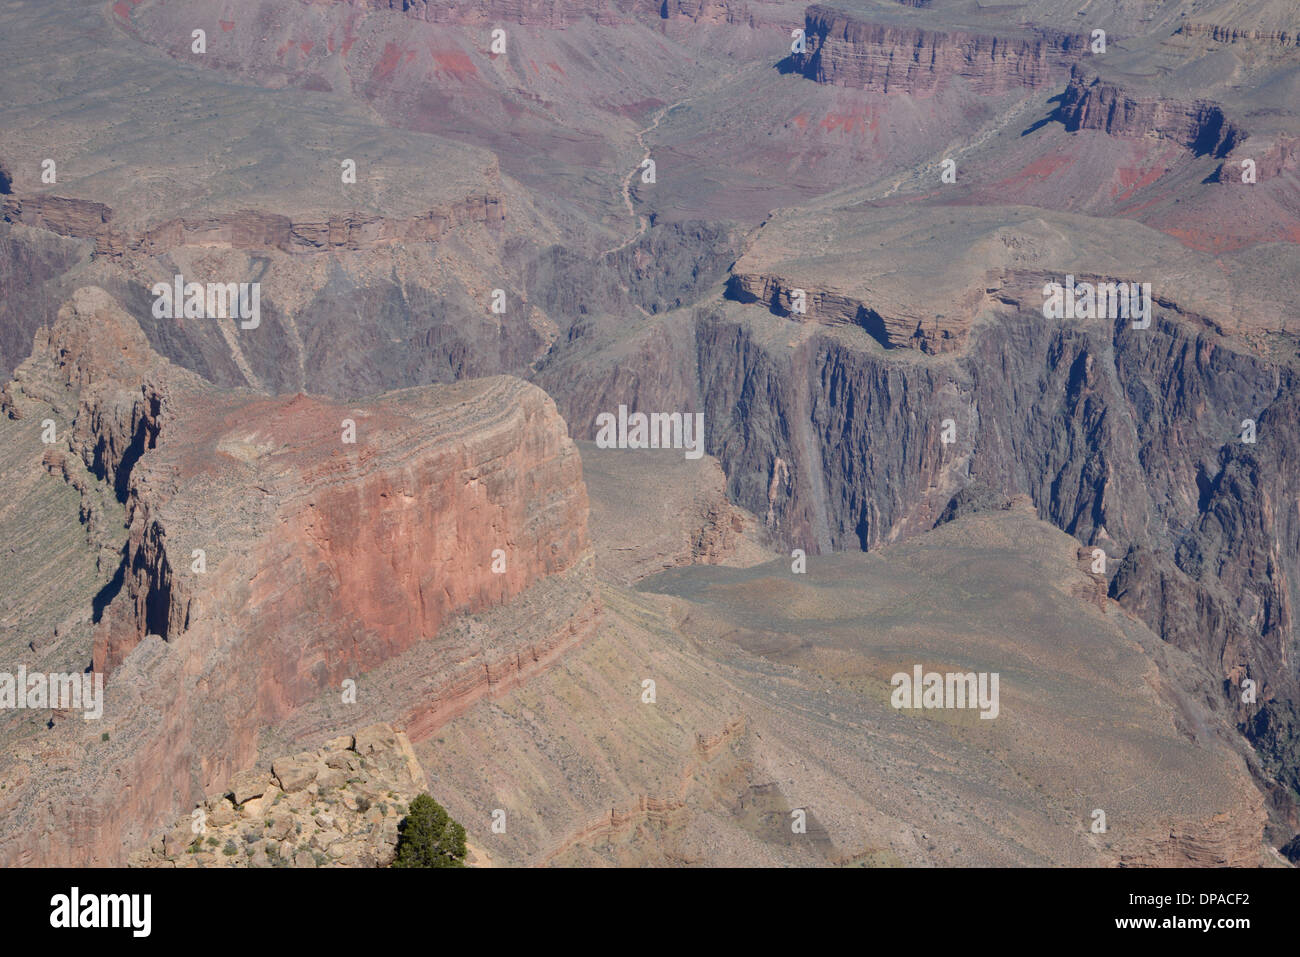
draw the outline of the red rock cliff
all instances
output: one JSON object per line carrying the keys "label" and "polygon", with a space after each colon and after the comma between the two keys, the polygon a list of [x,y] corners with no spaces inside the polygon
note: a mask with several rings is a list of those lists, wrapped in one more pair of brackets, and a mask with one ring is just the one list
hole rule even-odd
{"label": "red rock cliff", "polygon": [[954,76],[964,78],[980,94],[995,94],[1022,87],[1031,88],[1047,84],[1086,49],[1086,38],[1071,34],[1042,32],[999,36],[956,31],[942,32],[901,25],[876,24],[859,20],[834,9],[815,5],[807,8],[804,21],[809,50],[793,57],[795,68],[813,81],[883,93],[897,92],[929,96]]}
{"label": "red rock cliff", "polygon": [[1244,138],[1244,132],[1228,120],[1219,105],[1209,100],[1178,101],[1149,95],[1141,97],[1076,67],[1057,110],[1057,116],[1070,131],[1099,130],[1118,137],[1138,137],[1150,134],[1172,140],[1200,154],[1208,153],[1222,157]]}
{"label": "red rock cliff", "polygon": [[[312,398],[219,392],[152,353],[138,326],[101,290],[82,289],[62,312],[3,396],[10,415],[54,416],[92,472],[122,490],[129,526],[119,587],[96,629],[93,666],[107,674],[103,728],[112,730],[111,748],[83,749],[77,736],[98,736],[99,724],[69,721],[54,730],[27,759],[3,768],[9,836],[0,840],[0,862],[118,862],[151,831],[256,759],[258,733],[323,695],[338,699],[339,687],[425,641],[438,648],[445,627],[459,616],[506,606],[540,580],[568,580],[579,627],[543,634],[520,633],[499,642],[501,662],[475,648],[442,650],[478,669],[444,670],[385,706],[423,716],[425,734],[456,709],[438,705],[448,695],[459,708],[494,690],[492,676],[519,681],[591,628],[600,603],[581,576],[591,560],[586,528],[587,504],[579,456],[550,398],[522,380],[501,377],[395,392],[352,406]],[[61,774],[34,773],[57,752]],[[347,422],[355,423],[356,443],[342,441]],[[504,556],[504,572],[493,570],[495,549]],[[196,551],[204,552],[204,571],[195,571]],[[538,664],[526,666],[515,644]]]}

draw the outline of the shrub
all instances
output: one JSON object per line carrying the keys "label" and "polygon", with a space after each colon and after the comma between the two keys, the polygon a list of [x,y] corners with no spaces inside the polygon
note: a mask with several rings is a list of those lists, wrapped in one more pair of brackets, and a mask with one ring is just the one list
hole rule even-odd
{"label": "shrub", "polygon": [[392,866],[401,868],[464,867],[463,860],[467,852],[465,830],[460,824],[451,819],[445,809],[427,794],[421,794],[412,801],[407,817],[399,824],[396,856]]}

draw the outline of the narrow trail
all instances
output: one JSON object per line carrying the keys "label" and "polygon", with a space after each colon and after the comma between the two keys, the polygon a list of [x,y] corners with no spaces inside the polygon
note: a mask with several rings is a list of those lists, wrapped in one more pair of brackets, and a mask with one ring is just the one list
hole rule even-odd
{"label": "narrow trail", "polygon": [[643,157],[627,174],[622,184],[621,191],[623,202],[629,216],[636,218],[638,222],[638,228],[632,236],[617,246],[609,248],[600,254],[601,258],[622,251],[640,239],[649,228],[649,220],[647,216],[637,214],[632,201],[631,190],[633,179],[640,172],[645,161],[651,157],[651,149],[646,145],[645,137],[656,130],[665,116],[674,109],[687,102],[688,98],[684,98],[668,106],[663,107],[656,112],[650,125],[636,133],[636,139],[643,152]]}

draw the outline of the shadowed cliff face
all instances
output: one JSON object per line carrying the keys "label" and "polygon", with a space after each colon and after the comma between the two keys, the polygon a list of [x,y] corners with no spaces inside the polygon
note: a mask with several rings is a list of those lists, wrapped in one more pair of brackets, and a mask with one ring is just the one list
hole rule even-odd
{"label": "shadowed cliff face", "polygon": [[[92,667],[107,676],[104,724],[116,745],[59,773],[28,775],[10,766],[5,777],[33,796],[0,852],[6,862],[114,862],[193,794],[222,786],[228,773],[254,762],[258,728],[280,722],[317,696],[338,696],[340,687],[425,641],[439,648],[422,680],[382,698],[425,735],[450,714],[492,690],[503,690],[580,638],[600,611],[588,585],[590,557],[580,459],[551,401],[533,386],[505,377],[392,393],[352,406],[302,395],[270,398],[247,391],[220,392],[153,354],[136,324],[100,289],[82,289],[66,307],[4,394],[9,416],[38,422],[51,415],[70,449],[125,503],[127,528],[120,573],[101,600]],[[542,613],[502,645],[436,641],[457,617],[509,605],[545,578],[563,585],[548,592],[555,628]],[[101,729],[73,720],[42,740],[32,760]],[[48,789],[83,796],[80,807],[34,799]],[[123,802],[113,782],[120,773],[136,782]],[[145,717],[162,699],[168,701],[158,720]]]}
{"label": "shadowed cliff face", "polygon": [[[1172,316],[1141,332],[1122,322],[1064,325],[1032,315],[977,331],[968,352],[950,362],[901,362],[818,334],[793,347],[763,345],[770,319],[717,312],[701,316],[695,328],[710,447],[728,473],[730,494],[793,545],[816,550],[872,547],[1025,493],[1043,518],[1110,556],[1111,594],[1170,642],[1193,653],[1223,681],[1222,701],[1288,786],[1300,785],[1300,764],[1285,731],[1295,724],[1296,683],[1286,664],[1297,652],[1292,611],[1300,594],[1300,523],[1295,472],[1285,464],[1299,454],[1293,428],[1300,406],[1292,370],[1236,350],[1220,337]],[[1259,707],[1242,705],[1240,681],[1248,676],[1260,683]],[[1242,420],[1257,420],[1257,443],[1241,442]],[[943,444],[940,425],[950,418],[955,441]]]}
{"label": "shadowed cliff face", "polygon": [[1228,119],[1219,105],[1209,100],[1180,101],[1132,94],[1117,86],[1076,67],[1070,78],[1056,115],[1069,131],[1084,129],[1101,130],[1112,136],[1131,137],[1154,135],[1169,139],[1199,155],[1225,156],[1244,138],[1244,132]]}
{"label": "shadowed cliff face", "polygon": [[[881,349],[862,328],[820,324],[743,302],[670,313],[602,353],[558,352],[537,378],[553,391],[577,438],[594,438],[596,415],[625,403],[631,408],[703,410],[707,449],[725,468],[729,498],[755,515],[778,541],[814,552],[875,548],[969,513],[997,509],[1016,495],[1028,495],[1040,517],[1108,556],[1102,588],[1170,643],[1189,653],[1220,681],[1211,702],[1258,747],[1263,772],[1294,788],[1300,783],[1300,764],[1291,735],[1300,693],[1288,664],[1297,652],[1293,610],[1300,595],[1300,492],[1291,463],[1300,453],[1291,423],[1300,415],[1294,372],[1288,363],[1266,359],[1222,335],[1211,321],[1163,301],[1148,329],[1136,330],[1126,321],[1061,322],[1015,306],[972,328],[962,351],[931,359],[910,350]],[[1259,685],[1258,703],[1242,702],[1245,677]],[[1240,441],[1246,418],[1256,421],[1256,443]],[[683,366],[696,370],[694,381],[674,376]],[[1274,794],[1283,810],[1291,801],[1281,789]]]}
{"label": "shadowed cliff face", "polygon": [[884,93],[905,93],[921,96],[932,94],[941,86],[960,76],[979,94],[996,94],[1015,88],[1031,88],[1047,84],[1083,54],[1087,46],[1087,37],[1059,32],[994,35],[958,31],[942,32],[901,24],[877,24],[854,18],[829,7],[813,5],[806,10],[805,28],[808,44],[807,52],[792,55],[793,68],[814,81]]}

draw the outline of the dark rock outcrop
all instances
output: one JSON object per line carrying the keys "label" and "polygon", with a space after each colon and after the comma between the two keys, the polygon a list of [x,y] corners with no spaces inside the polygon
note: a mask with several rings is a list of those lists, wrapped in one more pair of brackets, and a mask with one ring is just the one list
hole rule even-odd
{"label": "dark rock outcrop", "polygon": [[1052,81],[1086,50],[1087,37],[1051,31],[999,35],[957,31],[935,31],[912,26],[866,22],[830,7],[812,5],[806,11],[805,28],[808,44],[807,53],[792,55],[793,68],[814,81],[884,93],[895,92],[927,96],[956,77],[962,78],[979,94],[996,94],[1019,88],[1036,88]]}
{"label": "dark rock outcrop", "polygon": [[1182,101],[1134,93],[1076,67],[1056,112],[1057,117],[1069,131],[1099,130],[1113,136],[1130,137],[1154,135],[1171,140],[1199,155],[1225,156],[1244,139],[1244,132],[1226,117],[1220,105],[1205,99]]}

